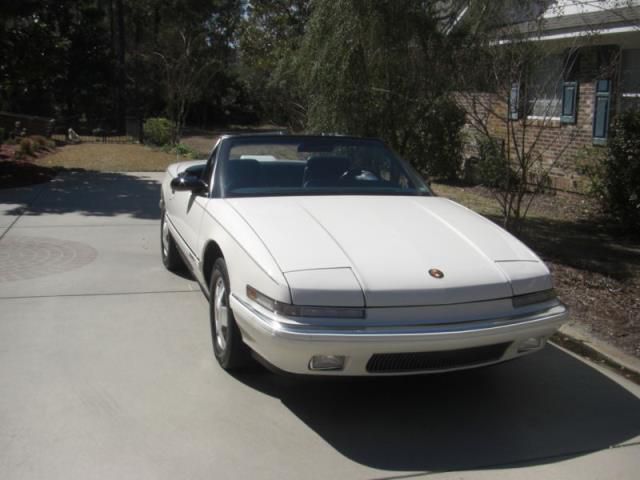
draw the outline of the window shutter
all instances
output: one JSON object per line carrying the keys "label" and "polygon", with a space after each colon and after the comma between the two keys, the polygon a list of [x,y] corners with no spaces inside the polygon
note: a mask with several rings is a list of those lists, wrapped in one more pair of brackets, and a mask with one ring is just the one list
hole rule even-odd
{"label": "window shutter", "polygon": [[518,120],[520,117],[520,83],[513,83],[511,87],[509,99],[509,114],[508,116],[510,120]]}
{"label": "window shutter", "polygon": [[569,82],[564,82],[562,90],[562,109],[560,119],[562,123],[576,124],[578,92],[578,83],[574,81]]}
{"label": "window shutter", "polygon": [[600,145],[605,145],[608,133],[608,128],[610,108],[610,96],[611,82],[608,80],[598,80],[596,83],[596,90],[594,107],[593,126],[593,144]]}

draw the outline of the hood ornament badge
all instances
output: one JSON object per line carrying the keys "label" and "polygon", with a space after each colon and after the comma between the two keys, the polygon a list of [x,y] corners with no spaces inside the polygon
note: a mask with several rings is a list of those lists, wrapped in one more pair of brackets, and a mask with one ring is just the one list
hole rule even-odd
{"label": "hood ornament badge", "polygon": [[434,278],[438,279],[442,279],[444,277],[444,273],[440,270],[436,268],[431,268],[428,273]]}

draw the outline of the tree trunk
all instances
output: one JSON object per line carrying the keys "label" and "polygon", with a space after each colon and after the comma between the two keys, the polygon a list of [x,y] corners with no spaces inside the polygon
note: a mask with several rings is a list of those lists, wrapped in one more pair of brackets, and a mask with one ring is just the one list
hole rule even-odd
{"label": "tree trunk", "polygon": [[115,0],[116,8],[116,19],[118,35],[117,40],[118,47],[117,52],[117,126],[119,130],[124,131],[126,115],[126,67],[125,62],[126,58],[125,29],[125,18],[123,0]]}

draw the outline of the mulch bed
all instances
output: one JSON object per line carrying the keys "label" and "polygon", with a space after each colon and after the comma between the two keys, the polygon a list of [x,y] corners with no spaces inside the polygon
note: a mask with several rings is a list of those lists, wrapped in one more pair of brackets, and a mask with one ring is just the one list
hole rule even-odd
{"label": "mulch bed", "polygon": [[594,272],[577,269],[553,262],[548,262],[553,274],[556,289],[561,299],[571,308],[571,318],[583,326],[596,337],[616,346],[632,356],[640,357],[640,284],[637,278],[625,280],[617,280],[609,276]]}
{"label": "mulch bed", "polygon": [[[533,201],[529,211],[529,215],[543,215],[550,218],[575,221],[591,221],[600,214],[600,209],[598,204],[595,199],[584,195],[561,191],[551,191],[551,192],[539,195]],[[490,189],[481,185],[476,186],[464,187],[467,191],[485,198],[495,200],[495,196]]]}
{"label": "mulch bed", "polygon": [[0,160],[0,189],[24,187],[32,185],[44,183],[50,181],[57,173],[57,169],[38,166],[29,161]]}
{"label": "mulch bed", "polygon": [[[582,195],[564,192],[555,192],[538,196],[531,207],[521,238],[542,257],[552,271],[555,287],[560,297],[571,309],[571,321],[578,323],[596,337],[619,348],[629,354],[640,358],[640,239],[618,229],[604,218],[595,199]],[[494,198],[490,190],[481,186],[464,186],[465,193],[485,198]],[[467,206],[473,209],[473,202],[466,201]],[[500,223],[497,217],[490,216],[496,223]]]}
{"label": "mulch bed", "polygon": [[57,173],[59,169],[43,167],[35,164],[34,161],[37,157],[19,160],[14,159],[16,146],[4,144],[0,146],[0,189],[22,187],[49,182]]}

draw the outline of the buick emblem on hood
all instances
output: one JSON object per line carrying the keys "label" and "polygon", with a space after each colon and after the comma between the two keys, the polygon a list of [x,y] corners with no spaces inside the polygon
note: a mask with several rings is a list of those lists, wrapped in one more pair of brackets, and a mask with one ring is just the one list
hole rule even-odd
{"label": "buick emblem on hood", "polygon": [[444,277],[444,273],[440,270],[436,268],[431,268],[428,273],[433,277],[437,279],[441,279]]}

